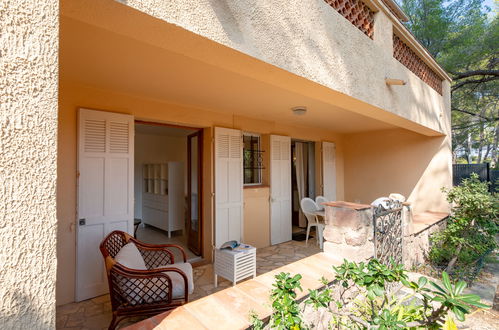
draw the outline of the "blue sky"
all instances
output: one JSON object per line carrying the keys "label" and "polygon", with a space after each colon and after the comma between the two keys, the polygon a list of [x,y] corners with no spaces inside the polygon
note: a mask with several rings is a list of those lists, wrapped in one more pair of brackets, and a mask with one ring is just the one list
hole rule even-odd
{"label": "blue sky", "polygon": [[[499,10],[499,0],[484,0],[483,3],[484,5],[489,7],[491,10],[489,13],[489,17],[493,17]],[[400,0],[394,0],[399,4],[399,6],[402,1]]]}
{"label": "blue sky", "polygon": [[[497,13],[498,9],[499,0],[485,0],[483,4],[491,8],[491,12],[489,13],[489,17],[492,17],[494,14],[494,12]],[[495,1],[495,5],[494,3]]]}

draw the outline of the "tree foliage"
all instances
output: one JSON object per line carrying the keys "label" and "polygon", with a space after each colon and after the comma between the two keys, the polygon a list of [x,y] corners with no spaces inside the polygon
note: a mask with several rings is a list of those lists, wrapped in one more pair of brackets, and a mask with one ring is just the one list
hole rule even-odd
{"label": "tree foliage", "polygon": [[447,199],[453,206],[451,215],[444,230],[436,233],[432,237],[433,245],[429,257],[434,263],[446,266],[446,270],[469,280],[469,274],[473,274],[473,269],[476,262],[488,252],[494,250],[497,246],[495,237],[499,232],[499,207],[497,195],[488,192],[488,183],[480,181],[478,175],[473,173],[470,178],[463,180],[462,185],[443,190],[447,195]]}
{"label": "tree foliage", "polygon": [[498,105],[499,83],[499,21],[497,10],[493,13],[483,5],[483,0],[400,0],[400,4],[410,20],[406,25],[451,76],[454,80],[451,87],[452,97],[452,119],[454,162],[480,162],[488,161],[495,165],[499,162],[498,146],[499,140],[499,109]]}

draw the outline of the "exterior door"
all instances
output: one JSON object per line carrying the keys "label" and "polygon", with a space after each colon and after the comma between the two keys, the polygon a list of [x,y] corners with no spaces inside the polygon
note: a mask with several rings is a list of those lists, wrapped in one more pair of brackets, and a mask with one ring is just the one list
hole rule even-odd
{"label": "exterior door", "polygon": [[288,241],[292,239],[292,220],[291,185],[291,137],[272,135],[270,137],[270,144],[271,148],[270,153],[271,157],[270,164],[270,202],[271,241],[272,245]]}
{"label": "exterior door", "polygon": [[203,131],[201,130],[188,136],[187,150],[188,158],[188,221],[187,225],[188,241],[188,247],[195,255],[202,255],[202,150],[203,144],[202,135]]}
{"label": "exterior door", "polygon": [[322,142],[322,164],[323,176],[322,174],[323,182],[323,196],[329,201],[336,201],[336,163],[335,148],[335,144],[330,142]]}
{"label": "exterior door", "polygon": [[215,127],[215,229],[215,244],[218,248],[224,243],[231,240],[241,241],[243,226],[243,154],[242,133],[238,130],[225,128]]}
{"label": "exterior door", "polygon": [[106,293],[108,288],[103,259],[99,249],[99,244],[108,233],[114,230],[121,230],[133,235],[133,195],[134,183],[133,179],[134,155],[134,118],[130,115],[84,109],[79,109],[78,136],[78,197],[77,244],[76,297],[77,301],[88,299]]}

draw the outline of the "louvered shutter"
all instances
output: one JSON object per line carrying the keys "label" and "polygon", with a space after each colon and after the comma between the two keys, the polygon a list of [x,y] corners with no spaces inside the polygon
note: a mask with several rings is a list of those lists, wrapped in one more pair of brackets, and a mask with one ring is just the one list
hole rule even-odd
{"label": "louvered shutter", "polygon": [[216,207],[215,212],[215,244],[217,247],[230,240],[235,240],[240,241],[242,236],[243,220],[243,156],[242,133],[238,130],[215,127],[215,203]]}
{"label": "louvered shutter", "polygon": [[329,201],[336,201],[336,163],[335,144],[330,142],[322,142],[322,152],[323,186],[323,196]]}
{"label": "louvered shutter", "polygon": [[107,284],[102,257],[98,248],[101,241],[111,230],[120,230],[133,234],[133,209],[134,123],[133,116],[108,112],[84,109],[79,109],[78,136],[78,199],[77,240],[77,284],[76,297],[78,301],[101,295],[107,291]]}
{"label": "louvered shutter", "polygon": [[277,244],[291,240],[292,236],[291,183],[291,137],[272,135],[270,137],[271,150],[270,173],[270,184],[271,200],[270,211],[271,233],[271,244]]}

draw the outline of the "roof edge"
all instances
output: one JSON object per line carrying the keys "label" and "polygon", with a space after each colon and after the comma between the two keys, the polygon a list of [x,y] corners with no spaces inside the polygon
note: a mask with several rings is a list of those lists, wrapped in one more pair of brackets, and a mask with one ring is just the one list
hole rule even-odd
{"label": "roof edge", "polygon": [[[422,60],[426,63],[439,74],[441,78],[450,82],[453,80],[449,75],[424,46],[420,42],[408,29],[403,23],[410,21],[403,11],[393,0],[368,0],[386,14],[389,19],[393,21],[393,33],[398,32],[404,41],[408,42],[415,52],[420,55]],[[392,11],[387,3],[388,1],[397,7],[399,12],[408,20],[405,21],[401,20],[397,14],[393,10]]]}
{"label": "roof edge", "polygon": [[409,21],[409,18],[398,4],[393,0],[381,0],[388,8],[400,21],[404,22],[404,23]]}

